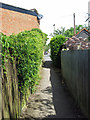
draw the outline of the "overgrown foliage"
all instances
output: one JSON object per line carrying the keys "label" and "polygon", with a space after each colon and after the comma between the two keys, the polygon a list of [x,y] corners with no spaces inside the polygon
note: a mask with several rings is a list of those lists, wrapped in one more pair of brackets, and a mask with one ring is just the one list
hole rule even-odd
{"label": "overgrown foliage", "polygon": [[53,62],[53,63],[56,67],[60,67],[61,64],[60,63],[61,57],[60,52],[61,52],[60,48],[65,41],[66,41],[65,36],[61,35],[57,35],[53,37],[50,42],[51,54],[51,58]]}
{"label": "overgrown foliage", "polygon": [[[51,36],[60,35],[64,35],[66,37],[70,37],[74,36],[74,28],[72,27],[68,28],[70,29],[65,30],[65,27],[61,27],[60,29],[55,30],[53,34],[51,34]],[[76,25],[76,35],[79,31],[80,33],[80,29],[81,31],[84,27],[85,28],[89,30],[89,29],[90,28],[85,25]]]}
{"label": "overgrown foliage", "polygon": [[35,87],[38,83],[39,77],[40,66],[42,62],[44,46],[46,42],[48,36],[39,29],[33,29],[30,31],[25,31],[20,33],[16,35],[13,34],[9,36],[7,36],[1,33],[2,52],[2,63],[4,71],[5,71],[4,63],[9,59],[13,62],[16,60],[17,69],[19,82],[18,81],[20,91],[24,94],[26,90],[28,87],[30,88],[32,93],[35,91]]}

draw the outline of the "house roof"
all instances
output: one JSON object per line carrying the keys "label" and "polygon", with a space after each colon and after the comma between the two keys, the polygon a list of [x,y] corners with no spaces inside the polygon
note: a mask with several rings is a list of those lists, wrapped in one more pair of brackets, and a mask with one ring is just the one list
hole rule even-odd
{"label": "house roof", "polygon": [[85,28],[82,29],[82,30],[75,35],[75,37],[79,37],[79,35],[84,33],[88,35],[89,36],[90,36],[90,32]]}
{"label": "house roof", "polygon": [[38,15],[35,11],[28,10],[18,7],[17,7],[3,3],[0,2],[0,8],[2,8],[14,11],[23,13],[35,16],[39,16]]}

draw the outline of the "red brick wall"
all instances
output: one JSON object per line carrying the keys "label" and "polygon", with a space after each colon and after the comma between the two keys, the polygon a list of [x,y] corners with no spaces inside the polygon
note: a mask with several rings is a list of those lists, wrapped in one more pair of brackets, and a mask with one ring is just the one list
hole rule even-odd
{"label": "red brick wall", "polygon": [[31,15],[18,12],[5,9],[1,8],[0,9],[0,32],[1,32],[7,35],[11,35],[13,33],[17,34],[18,33],[25,30],[31,30],[33,28],[39,28],[39,24],[36,16]]}

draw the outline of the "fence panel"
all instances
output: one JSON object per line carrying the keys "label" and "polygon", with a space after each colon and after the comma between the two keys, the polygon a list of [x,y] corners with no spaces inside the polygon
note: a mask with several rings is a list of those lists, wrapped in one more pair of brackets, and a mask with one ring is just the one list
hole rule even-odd
{"label": "fence panel", "polygon": [[89,102],[90,100],[90,93],[89,95],[90,91],[90,81],[89,83],[90,77],[90,61],[89,63],[90,59],[90,50],[73,50],[69,51],[62,51],[61,56],[61,62],[62,74],[65,81],[68,87],[76,101],[80,106],[84,114],[90,117],[90,106],[89,108],[90,104]]}

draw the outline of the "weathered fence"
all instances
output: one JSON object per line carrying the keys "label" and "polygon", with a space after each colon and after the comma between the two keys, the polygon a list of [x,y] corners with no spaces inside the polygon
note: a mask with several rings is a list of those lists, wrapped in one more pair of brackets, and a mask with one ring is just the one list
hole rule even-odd
{"label": "weathered fence", "polygon": [[[22,97],[21,98],[21,94],[18,88],[18,80],[17,73],[16,64],[16,60],[13,64],[9,58],[7,62],[5,62],[5,65],[6,71],[2,68],[2,73],[1,71],[2,75],[2,107],[1,105],[2,109],[2,116],[0,116],[4,119],[8,118],[9,119],[14,119],[12,118],[16,119],[20,116],[20,112],[23,106],[27,100],[30,95],[30,91],[31,90],[27,89],[26,94]],[[5,72],[6,72],[7,73],[3,73]]]}
{"label": "weathered fence", "polygon": [[16,73],[16,67],[15,63],[13,64],[12,65],[10,60],[7,61],[9,62],[5,62],[5,66],[6,70],[7,73],[5,75],[3,68],[2,71],[2,100],[3,98],[2,105],[2,118],[16,118],[18,116],[20,103],[19,104],[19,99],[18,84],[18,79]]}
{"label": "weathered fence", "polygon": [[90,50],[72,50],[70,51],[62,51],[61,56],[61,60],[62,74],[65,81],[68,87],[76,101],[78,103],[82,110],[85,115],[90,117]]}

